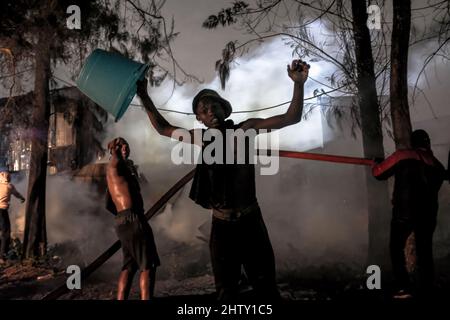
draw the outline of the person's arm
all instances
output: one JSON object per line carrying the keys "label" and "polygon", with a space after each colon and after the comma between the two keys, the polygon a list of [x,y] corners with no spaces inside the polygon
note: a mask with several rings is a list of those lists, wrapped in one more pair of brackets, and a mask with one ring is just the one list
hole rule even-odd
{"label": "person's arm", "polygon": [[17,191],[14,185],[10,184],[11,188],[11,194],[15,196],[16,198],[20,199],[23,204],[25,202],[25,198]]}
{"label": "person's arm", "polygon": [[[163,136],[172,137],[175,130],[177,130],[182,136],[186,134],[190,136],[190,141],[185,141],[186,142],[195,143],[193,138],[194,134],[194,130],[189,130],[179,127],[173,125],[168,122],[160,113],[149,96],[147,92],[147,80],[137,81],[137,94],[141,101],[148,116],[151,123],[158,133]],[[177,140],[183,141],[185,139],[180,138]]]}
{"label": "person's arm", "polygon": [[304,84],[307,79],[310,66],[307,63],[300,60],[293,60],[291,66],[287,66],[288,75],[294,82],[293,97],[287,111],[283,114],[267,118],[251,118],[245,121],[242,126],[244,130],[249,128],[258,129],[279,129],[300,122],[303,110],[304,88]]}
{"label": "person's arm", "polygon": [[107,169],[112,169],[117,170],[119,163],[121,160],[122,159],[120,155],[119,157],[120,150],[120,147],[115,142],[112,144],[107,146],[110,153],[111,157],[109,162],[107,166]]}
{"label": "person's arm", "polygon": [[394,168],[396,164],[403,160],[413,159],[420,160],[420,158],[417,153],[413,150],[397,150],[391,155],[383,161],[381,163],[377,164],[372,167],[372,173],[375,178],[379,180],[386,180],[394,174]]}
{"label": "person's arm", "polygon": [[108,190],[117,212],[127,209],[132,207],[132,201],[130,193],[129,188],[128,182],[124,176],[119,173],[121,167],[125,165],[124,160],[121,154],[120,147],[114,140],[108,147],[111,153],[111,157],[106,169],[106,178]]}

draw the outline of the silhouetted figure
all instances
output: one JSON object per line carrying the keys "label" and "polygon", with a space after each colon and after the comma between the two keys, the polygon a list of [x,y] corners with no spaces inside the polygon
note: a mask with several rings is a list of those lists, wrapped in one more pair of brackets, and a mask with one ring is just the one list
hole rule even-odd
{"label": "silhouetted figure", "polygon": [[108,144],[108,148],[111,155],[110,161],[107,167],[107,172],[108,198],[107,207],[111,212],[115,214],[115,227],[118,238],[121,242],[123,255],[123,265],[118,284],[117,300],[122,300],[127,299],[130,291],[134,275],[139,268],[140,271],[140,279],[139,283],[141,292],[141,300],[149,300],[153,295],[155,281],[156,269],[160,262],[154,240],[152,230],[145,218],[144,211],[144,206],[139,184],[137,172],[132,161],[128,159],[130,151],[129,146],[125,139],[119,137],[113,140]]}
{"label": "silhouetted figure", "polygon": [[446,172],[443,166],[433,155],[428,134],[423,130],[415,130],[412,134],[412,149],[396,151],[385,160],[373,167],[373,175],[380,180],[386,179],[394,175],[395,179],[393,194],[392,198],[393,206],[390,241],[390,254],[398,292],[393,297],[402,298],[410,297],[412,288],[406,266],[404,249],[407,239],[411,233],[415,233],[417,263],[419,278],[419,288],[421,292],[428,292],[432,287],[434,279],[434,270],[432,250],[432,239],[436,224],[438,208],[438,192],[446,176]]}

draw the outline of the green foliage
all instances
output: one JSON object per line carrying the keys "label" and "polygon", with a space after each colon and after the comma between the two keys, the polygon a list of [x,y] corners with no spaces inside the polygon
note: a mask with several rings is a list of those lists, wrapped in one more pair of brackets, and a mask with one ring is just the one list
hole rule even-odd
{"label": "green foliage", "polygon": [[247,7],[249,6],[245,1],[241,1],[234,2],[232,7],[222,9],[217,15],[210,15],[207,19],[203,24],[203,27],[209,29],[214,29],[220,24],[223,26],[230,25],[236,23],[237,19],[236,18],[237,15],[245,14],[247,11]]}

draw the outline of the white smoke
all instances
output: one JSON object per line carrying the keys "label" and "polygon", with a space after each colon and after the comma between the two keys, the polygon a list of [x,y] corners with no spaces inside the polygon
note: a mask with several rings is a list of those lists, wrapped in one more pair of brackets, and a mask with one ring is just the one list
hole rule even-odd
{"label": "white smoke", "polygon": [[[76,182],[66,175],[47,176],[46,209],[46,221],[48,242],[50,246],[56,244],[68,242],[75,243],[84,259],[84,262],[88,262],[105,249],[116,240],[114,232],[112,215],[107,212],[104,208],[104,200],[99,198],[94,186],[81,182]],[[12,236],[17,237],[22,239],[24,231],[25,221],[25,205],[13,200],[11,201],[10,214]],[[16,189],[26,197],[28,177],[24,177],[20,182],[15,183]]]}
{"label": "white smoke", "polygon": [[[336,251],[342,257],[355,255],[361,257],[367,238],[367,213],[359,192],[353,195],[350,190],[363,191],[361,178],[363,174],[362,168],[346,167],[346,171],[337,165],[329,166],[324,169],[323,164],[290,160],[282,160],[280,175],[256,179],[258,196],[279,260],[295,259],[291,252],[292,246],[312,259],[322,259],[330,251],[329,262],[336,256]],[[166,82],[160,87],[150,88],[149,95],[158,107],[191,113],[193,96],[204,87],[216,90],[231,103],[235,111],[259,109],[288,101],[292,98],[293,82],[287,75],[286,68],[291,59],[291,48],[278,39],[261,45],[251,53],[237,60],[225,90],[220,90],[220,83],[217,77],[211,82],[197,87],[190,85],[177,88],[172,95],[172,83]],[[144,111],[136,107],[131,107],[119,122],[109,126],[105,143],[116,136],[123,136],[130,144],[132,158],[148,178],[150,187],[150,197],[155,200],[176,181],[193,166],[177,166],[170,162],[170,149],[176,142],[164,137],[160,137],[152,127]],[[183,193],[169,204],[161,214],[152,220],[157,244],[163,247],[164,243],[158,243],[158,236],[182,242],[195,243],[199,234],[199,227],[210,220],[210,214],[187,198],[188,185]],[[307,119],[297,124],[278,131],[280,138],[280,148],[299,151],[320,148],[333,136],[324,136],[323,120],[320,108],[315,108]],[[189,129],[200,126],[193,116],[161,112],[170,123]],[[236,124],[250,117],[267,117],[285,112],[288,105],[279,108],[253,113],[230,115]],[[322,82],[326,82],[325,77],[334,71],[333,66],[322,63],[311,63],[310,76]],[[305,98],[312,96],[317,85],[309,79],[305,87]],[[352,186],[344,188],[338,183],[344,179]],[[306,170],[309,178],[302,181],[295,178],[304,175]],[[324,170],[329,176],[322,178]],[[177,176],[173,175],[175,170],[179,172]],[[356,206],[358,211],[352,214]],[[136,98],[134,103],[141,103]],[[357,184],[353,182],[356,176]]]}
{"label": "white smoke", "polygon": [[[168,80],[161,87],[151,88],[149,93],[156,105],[165,104],[160,107],[185,112],[192,112],[192,100],[195,94],[202,89],[209,88],[218,91],[221,96],[230,101],[234,111],[250,111],[277,105],[291,100],[293,91],[293,81],[288,77],[286,69],[292,59],[292,48],[286,45],[282,39],[277,39],[263,44],[250,53],[236,60],[225,90],[221,90],[219,77],[215,77],[211,82],[195,87],[188,85],[176,88],[171,97],[172,83]],[[324,144],[319,111],[315,109],[306,120],[297,125],[289,127],[279,131],[281,144],[280,148],[295,150],[307,150],[316,148]],[[232,114],[230,118],[237,123],[249,118],[264,118],[283,113],[287,110],[289,104],[280,107],[268,110],[256,112]],[[310,77],[326,83],[325,77],[331,74],[335,68],[330,64],[321,62],[319,63],[311,63]],[[170,113],[163,113],[167,119],[177,125],[187,128],[200,127],[194,116],[187,116]],[[304,98],[313,97],[313,90],[319,87],[314,81],[308,80],[305,85]],[[309,105],[305,105],[304,113],[309,111]],[[315,99],[311,99],[308,103],[316,103]],[[136,98],[135,102],[140,103]]]}
{"label": "white smoke", "polygon": [[[284,260],[291,255],[291,245],[304,254],[319,258],[331,247],[342,247],[341,251],[351,251],[354,246],[360,247],[361,242],[349,238],[355,226],[354,222],[348,223],[333,211],[341,210],[326,205],[322,200],[325,196],[328,202],[336,198],[334,205],[341,203],[340,195],[333,192],[340,186],[334,185],[325,193],[323,189],[328,181],[337,182],[334,174],[342,168],[328,169],[328,179],[320,178],[323,168],[319,165],[311,166],[310,162],[289,161],[281,161],[281,175],[257,179],[257,194],[279,259]],[[178,88],[172,93],[172,82],[166,81],[162,86],[150,89],[149,93],[156,105],[162,108],[188,112],[192,111],[191,105],[193,96],[204,87],[215,89],[232,104],[235,111],[259,109],[288,101],[292,98],[293,82],[287,75],[286,66],[291,61],[291,50],[281,39],[263,44],[251,53],[237,60],[226,89],[222,91],[217,77],[210,83],[195,87],[189,84]],[[78,184],[65,177],[49,177],[47,191],[47,222],[49,239],[51,243],[74,240],[84,244],[86,256],[91,257],[105,249],[116,239],[112,226],[113,218],[103,210],[103,203],[92,197],[90,186]],[[130,157],[149,181],[149,185],[142,188],[147,210],[182,176],[194,167],[185,165],[175,166],[170,159],[171,149],[177,142],[157,134],[144,111],[138,107],[130,107],[121,120],[108,126],[104,146],[115,137],[122,136],[130,143],[131,151]],[[193,244],[199,244],[198,235],[206,239],[205,228],[200,232],[199,227],[210,221],[210,213],[196,205],[187,197],[189,185],[180,194],[174,197],[161,213],[150,221],[155,233],[155,239],[164,263],[164,253],[170,249],[162,239]],[[324,137],[320,110],[316,107],[307,119],[293,126],[279,130],[281,149],[302,151],[322,147],[329,137]],[[175,125],[187,128],[201,127],[193,116],[162,112],[168,121]],[[261,112],[231,115],[232,119],[237,123],[249,117],[267,117],[285,112],[288,105]],[[322,63],[311,63],[310,76],[326,83],[325,77],[334,71],[333,67]],[[311,96],[317,87],[313,81],[307,80],[305,88],[305,98]],[[363,221],[358,221],[359,230],[358,237],[366,232]],[[306,170],[311,178],[297,181],[295,177],[302,176]],[[23,222],[23,210],[14,220]],[[333,230],[327,228],[327,221],[334,225]],[[308,179],[316,179],[323,182],[319,184]],[[310,199],[311,193],[319,196]],[[141,103],[136,98],[133,103]],[[349,194],[345,201],[353,196]],[[92,214],[96,209],[99,214]],[[22,189],[26,190],[25,182]]]}

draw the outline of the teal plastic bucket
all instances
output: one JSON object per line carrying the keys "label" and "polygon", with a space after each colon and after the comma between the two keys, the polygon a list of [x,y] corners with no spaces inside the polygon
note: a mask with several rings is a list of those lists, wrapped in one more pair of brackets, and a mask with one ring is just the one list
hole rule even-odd
{"label": "teal plastic bucket", "polygon": [[123,115],[129,106],[136,93],[136,81],[143,79],[148,68],[147,65],[131,60],[119,54],[105,51],[100,49],[95,49],[87,58],[76,82],[79,90],[104,109],[115,117],[115,121],[118,121]]}

